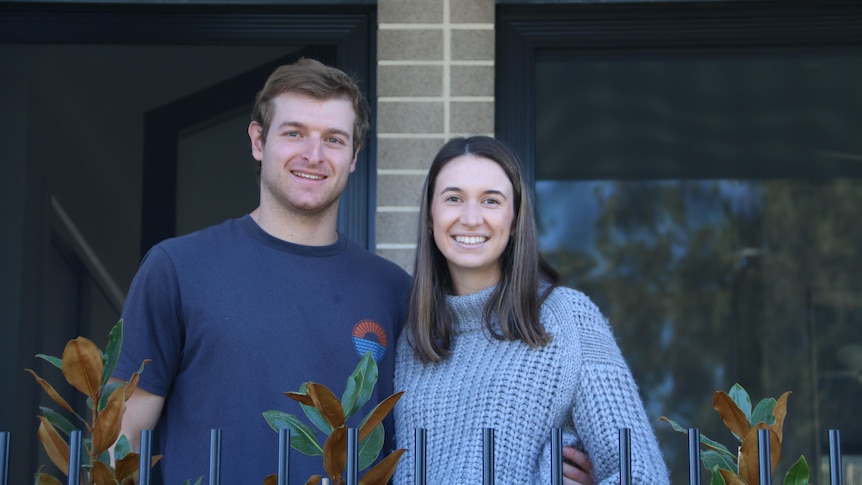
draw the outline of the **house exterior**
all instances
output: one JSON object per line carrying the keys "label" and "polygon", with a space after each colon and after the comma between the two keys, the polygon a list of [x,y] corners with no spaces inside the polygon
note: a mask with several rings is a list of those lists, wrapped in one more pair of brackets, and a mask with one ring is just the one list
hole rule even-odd
{"label": "house exterior", "polygon": [[[454,135],[498,135],[516,148],[535,185],[543,248],[569,284],[585,290],[608,316],[637,377],[651,418],[665,415],[726,441],[711,405],[712,392],[741,382],[756,400],[793,390],[788,416],[787,466],[803,453],[815,469],[827,458],[827,429],[843,429],[847,483],[861,483],[862,426],[852,413],[862,400],[862,296],[859,218],[862,206],[862,9],[851,1],[521,1],[509,0],[191,1],[0,2],[0,161],[0,219],[4,228],[0,258],[0,430],[12,430],[19,460],[10,482],[23,483],[40,461],[33,417],[43,397],[23,368],[40,369],[34,353],[59,354],[66,340],[85,334],[98,341],[117,320],[125,292],[143,253],[157,241],[252,209],[256,194],[244,130],[253,93],[275,64],[311,55],[356,74],[369,94],[374,126],[342,207],[340,230],[370,249],[411,271],[421,184],[436,149]],[[686,439],[656,421],[662,446],[677,478],[687,474]]]}

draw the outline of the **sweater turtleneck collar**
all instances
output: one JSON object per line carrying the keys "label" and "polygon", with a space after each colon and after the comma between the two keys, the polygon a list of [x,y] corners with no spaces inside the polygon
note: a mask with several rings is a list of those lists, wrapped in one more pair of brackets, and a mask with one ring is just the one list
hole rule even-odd
{"label": "sweater turtleneck collar", "polygon": [[[464,295],[451,295],[447,296],[447,304],[451,318],[451,330],[453,335],[478,331],[482,331],[485,327],[483,320],[483,315],[484,309],[492,294],[496,286],[493,286],[475,293]],[[499,327],[498,326],[496,313],[491,317],[495,327]]]}

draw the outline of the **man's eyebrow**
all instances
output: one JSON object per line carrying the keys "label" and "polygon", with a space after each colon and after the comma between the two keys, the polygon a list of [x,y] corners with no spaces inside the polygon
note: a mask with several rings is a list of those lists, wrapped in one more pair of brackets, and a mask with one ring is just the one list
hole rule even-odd
{"label": "man's eyebrow", "polygon": [[[291,127],[304,129],[308,126],[301,122],[297,121],[292,121],[288,120],[282,122],[278,125],[278,129],[282,129],[284,128]],[[328,134],[336,134],[350,139],[352,135],[348,132],[339,128],[330,128],[325,132]]]}

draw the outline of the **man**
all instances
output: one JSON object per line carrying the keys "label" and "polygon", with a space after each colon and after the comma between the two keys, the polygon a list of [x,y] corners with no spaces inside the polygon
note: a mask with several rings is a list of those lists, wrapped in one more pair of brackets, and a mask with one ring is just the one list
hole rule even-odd
{"label": "man", "polygon": [[[149,358],[134,395],[127,401],[122,430],[137,450],[141,430],[154,428],[164,484],[174,485],[208,475],[210,429],[221,429],[221,482],[231,485],[259,484],[277,469],[277,436],[261,415],[272,408],[297,413],[300,406],[282,393],[298,390],[303,382],[316,381],[339,393],[361,356],[371,347],[380,372],[374,394],[360,416],[393,392],[394,345],[405,316],[411,278],[400,267],[357,246],[336,230],[339,201],[369,127],[367,104],[354,80],[342,71],[305,59],[276,69],[257,96],[248,132],[260,179],[260,205],[249,214],[188,235],[163,241],[149,251],[132,283],[123,312],[124,342],[115,377],[127,380]],[[304,483],[311,475],[323,473],[322,459],[291,451],[290,483]],[[572,449],[563,450],[583,466],[590,466],[584,455]],[[387,440],[382,456],[392,449],[391,421],[387,421]]]}
{"label": "man", "polygon": [[[307,59],[275,70],[257,97],[248,131],[260,178],[260,205],[246,216],[158,244],[146,256],[132,284],[123,313],[125,339],[115,376],[127,380],[145,358],[153,360],[142,373],[137,392],[128,400],[122,431],[135,444],[142,429],[155,429],[164,483],[174,485],[208,475],[210,429],[222,430],[221,479],[226,484],[261,484],[265,476],[277,472],[277,436],[261,415],[272,408],[298,413],[299,405],[282,394],[311,380],[325,385],[338,394],[363,353],[371,347],[381,372],[370,407],[392,393],[394,343],[403,320],[410,276],[395,264],[364,250],[336,231],[338,204],[369,126],[367,105],[356,83],[341,71]],[[322,459],[291,451],[290,483],[304,483],[310,475],[323,473]]]}

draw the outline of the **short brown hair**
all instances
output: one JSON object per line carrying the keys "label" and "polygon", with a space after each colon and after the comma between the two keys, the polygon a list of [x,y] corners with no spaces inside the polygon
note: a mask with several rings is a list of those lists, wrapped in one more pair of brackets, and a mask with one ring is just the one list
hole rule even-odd
{"label": "short brown hair", "polygon": [[342,70],[324,64],[314,59],[302,58],[294,63],[280,66],[268,77],[262,89],[257,94],[250,118],[262,127],[262,138],[264,142],[272,120],[273,110],[272,100],[283,93],[296,93],[322,100],[340,97],[345,97],[352,101],[355,115],[353,134],[353,144],[354,154],[360,149],[370,126],[368,104],[356,81]]}

